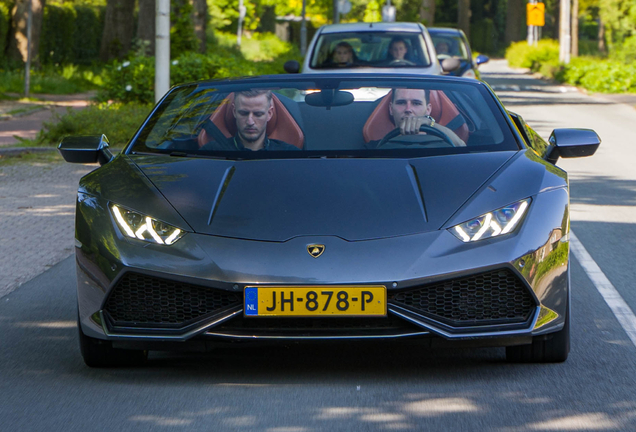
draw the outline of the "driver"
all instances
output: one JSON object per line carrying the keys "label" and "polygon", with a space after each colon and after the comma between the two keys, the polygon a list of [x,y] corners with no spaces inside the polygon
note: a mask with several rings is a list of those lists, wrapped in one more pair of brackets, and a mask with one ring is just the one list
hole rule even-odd
{"label": "driver", "polygon": [[[389,105],[389,115],[396,127],[398,127],[403,135],[425,134],[425,132],[420,132],[420,126],[424,125],[432,127],[439,130],[448,136],[455,147],[461,147],[466,146],[466,143],[450,129],[437,123],[430,115],[432,107],[429,101],[429,90],[419,89],[393,89],[391,102]],[[380,141],[369,141],[370,148],[375,148]]]}
{"label": "driver", "polygon": [[399,60],[406,61],[405,57],[408,51],[406,41],[402,38],[393,38],[390,43],[388,52],[390,56],[390,60],[393,61]]}
{"label": "driver", "polygon": [[218,151],[265,151],[300,150],[296,147],[283,141],[268,138],[266,134],[267,122],[272,118],[274,109],[272,102],[272,92],[268,90],[249,90],[236,92],[232,108],[236,122],[237,132],[233,137],[221,142],[215,140],[207,143],[200,149]]}
{"label": "driver", "polygon": [[436,46],[436,50],[438,55],[450,55],[450,47],[448,43],[444,41],[440,41]]}

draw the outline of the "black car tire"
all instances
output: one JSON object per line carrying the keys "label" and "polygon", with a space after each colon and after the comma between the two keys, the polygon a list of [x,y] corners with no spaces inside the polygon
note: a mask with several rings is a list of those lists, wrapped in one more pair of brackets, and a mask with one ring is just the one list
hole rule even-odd
{"label": "black car tire", "polygon": [[570,350],[570,316],[569,309],[566,309],[564,328],[559,331],[546,336],[538,336],[533,338],[532,344],[506,347],[506,361],[516,363],[557,363],[566,361]]}
{"label": "black car tire", "polygon": [[82,331],[78,321],[79,344],[82,356],[86,365],[90,367],[100,368],[122,366],[135,366],[144,364],[147,360],[147,351],[139,350],[126,350],[113,348],[111,341],[102,340],[86,336]]}

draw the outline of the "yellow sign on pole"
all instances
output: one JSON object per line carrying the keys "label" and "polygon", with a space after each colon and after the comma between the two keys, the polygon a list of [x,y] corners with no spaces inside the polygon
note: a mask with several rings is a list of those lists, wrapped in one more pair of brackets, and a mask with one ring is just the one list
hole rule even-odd
{"label": "yellow sign on pole", "polygon": [[545,26],[545,7],[544,3],[527,3],[527,26]]}

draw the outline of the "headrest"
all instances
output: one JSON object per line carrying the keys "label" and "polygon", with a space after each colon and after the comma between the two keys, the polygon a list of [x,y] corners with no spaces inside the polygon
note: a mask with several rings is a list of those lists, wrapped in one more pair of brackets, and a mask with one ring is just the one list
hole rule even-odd
{"label": "headrest", "polygon": [[[469,131],[465,121],[456,107],[442,91],[431,90],[429,96],[431,107],[431,115],[440,125],[447,126],[457,134],[462,140],[466,142],[469,136]],[[392,95],[392,91],[383,97],[367,120],[363,128],[363,135],[366,142],[380,140],[396,127],[393,123],[389,113],[389,104],[391,103]]]}
{"label": "headrest", "polygon": [[[272,94],[273,113],[272,118],[268,121],[266,131],[268,138],[280,140],[302,149],[304,144],[304,135],[297,123],[276,95]],[[215,112],[211,115],[210,119],[227,138],[234,136],[237,132],[236,123],[232,108],[234,100],[234,93],[230,93],[221,103]],[[209,139],[204,129],[198,136],[199,146],[205,145]]]}

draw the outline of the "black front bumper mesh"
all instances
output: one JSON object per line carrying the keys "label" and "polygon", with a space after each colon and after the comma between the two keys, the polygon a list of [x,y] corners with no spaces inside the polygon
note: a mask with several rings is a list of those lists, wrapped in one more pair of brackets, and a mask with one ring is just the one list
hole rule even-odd
{"label": "black front bumper mesh", "polygon": [[535,299],[527,287],[514,272],[508,269],[500,269],[473,275],[410,288],[388,294],[389,303],[400,306],[419,314],[454,327],[467,327],[485,325],[518,324],[528,322],[537,306]]}
{"label": "black front bumper mesh", "polygon": [[114,326],[137,327],[182,327],[205,317],[214,315],[230,308],[241,305],[243,295],[218,289],[179,282],[171,280],[134,273],[127,273],[119,281],[112,291],[105,305],[104,310],[110,317]]}
{"label": "black front bumper mesh", "polygon": [[[529,289],[510,269],[499,269],[463,277],[389,292],[387,302],[451,327],[462,328],[489,325],[522,324],[529,322],[538,304]],[[157,328],[181,328],[236,307],[242,306],[243,294],[135,273],[127,273],[119,280],[106,301],[104,309],[114,327]],[[249,331],[264,334],[272,332],[290,334],[308,334],[334,331],[340,333],[393,330],[411,328],[409,324],[397,317],[390,314],[385,318],[266,318],[247,319],[238,317],[221,326],[224,330]]]}

